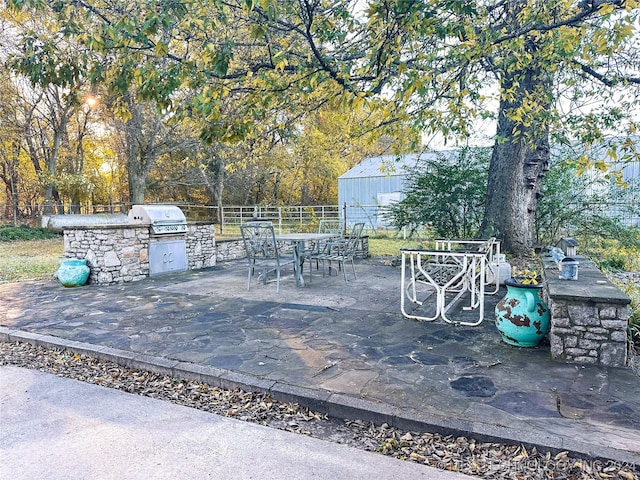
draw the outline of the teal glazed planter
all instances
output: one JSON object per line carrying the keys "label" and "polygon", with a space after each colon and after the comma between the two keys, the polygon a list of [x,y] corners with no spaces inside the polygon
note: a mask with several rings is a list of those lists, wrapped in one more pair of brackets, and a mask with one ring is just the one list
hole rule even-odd
{"label": "teal glazed planter", "polygon": [[59,282],[65,287],[75,287],[84,285],[88,280],[90,269],[87,265],[87,259],[82,259],[66,258],[60,260],[60,266],[56,273]]}
{"label": "teal glazed planter", "polygon": [[549,308],[540,297],[539,292],[544,287],[540,284],[532,285],[522,285],[511,278],[505,281],[507,292],[504,298],[499,301],[495,309],[496,316],[495,321],[496,326],[504,342],[510,345],[521,347],[536,347],[548,332],[550,327],[550,315]]}

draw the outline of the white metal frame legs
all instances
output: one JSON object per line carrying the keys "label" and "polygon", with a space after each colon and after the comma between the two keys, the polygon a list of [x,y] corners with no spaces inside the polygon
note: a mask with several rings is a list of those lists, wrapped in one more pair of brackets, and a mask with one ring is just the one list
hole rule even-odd
{"label": "white metal frame legs", "polygon": [[[455,252],[443,250],[428,251],[424,250],[408,250],[401,250],[402,259],[401,264],[402,271],[401,282],[401,312],[405,317],[422,321],[434,321],[440,316],[445,322],[470,326],[477,326],[483,321],[487,255],[483,252]],[[418,298],[418,285],[423,285],[435,291],[436,302],[434,315],[430,317],[417,315],[407,311],[406,304],[407,300],[415,305],[421,306],[424,302]],[[469,305],[462,307],[466,310],[478,310],[479,318],[476,322],[456,321],[449,319],[447,314],[462,298],[467,292],[469,296]],[[451,299],[447,301],[447,293],[456,295]]]}

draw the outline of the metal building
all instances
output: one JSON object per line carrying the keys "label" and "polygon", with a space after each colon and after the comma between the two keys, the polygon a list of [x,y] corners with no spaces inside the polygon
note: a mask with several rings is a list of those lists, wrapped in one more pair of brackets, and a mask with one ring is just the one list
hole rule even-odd
{"label": "metal building", "polygon": [[342,175],[338,179],[338,205],[343,209],[342,214],[346,216],[347,224],[352,225],[357,222],[364,222],[367,229],[375,229],[386,226],[379,213],[379,207],[387,205],[391,202],[403,199],[404,184],[408,171],[415,168],[419,160],[428,160],[444,152],[426,152],[403,155],[388,155],[368,158]]}
{"label": "metal building", "polygon": [[[367,158],[338,178],[338,202],[342,217],[346,215],[347,226],[359,222],[364,222],[366,230],[388,227],[379,213],[381,207],[404,198],[403,192],[408,172],[416,167],[419,161],[430,161],[441,155],[452,158],[460,154],[459,148],[435,152],[426,152],[403,155],[389,155]],[[611,169],[621,169],[623,180],[628,183],[629,187],[619,201],[612,204],[603,204],[598,207],[604,209],[610,217],[618,217],[626,225],[640,226],[640,218],[637,212],[631,214],[629,206],[637,209],[640,204],[640,161],[614,164]],[[590,154],[604,157],[604,145]],[[579,155],[579,148],[571,150],[563,155]],[[557,145],[554,149],[555,156],[561,155],[563,149]]]}
{"label": "metal building", "polygon": [[[631,136],[631,143],[623,147],[627,142],[625,137],[611,137],[601,144],[591,148],[591,151],[586,152],[592,160],[604,160],[609,168],[605,172],[593,166],[585,173],[598,181],[594,181],[592,185],[588,185],[586,192],[590,194],[598,193],[606,197],[605,193],[610,194],[606,202],[599,205],[594,205],[593,208],[599,208],[602,213],[612,218],[617,218],[623,225],[640,227],[640,161],[635,159],[640,152],[640,136]],[[607,155],[607,148],[615,147],[617,154],[622,157],[628,157],[612,162]],[[623,188],[617,187],[614,179],[619,174],[620,181],[626,186]]]}
{"label": "metal building", "polygon": [[636,161],[624,164],[618,164],[613,167],[621,170],[622,181],[627,185],[622,194],[622,198],[619,204],[612,205],[610,208],[610,215],[619,218],[624,225],[631,226],[640,227],[640,161]]}

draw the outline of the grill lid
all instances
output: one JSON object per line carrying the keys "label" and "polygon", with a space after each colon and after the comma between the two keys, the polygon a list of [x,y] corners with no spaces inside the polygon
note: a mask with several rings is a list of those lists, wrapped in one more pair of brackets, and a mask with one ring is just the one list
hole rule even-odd
{"label": "grill lid", "polygon": [[142,224],[151,226],[153,233],[158,234],[186,233],[188,229],[186,222],[186,218],[181,209],[176,206],[170,205],[133,205],[128,215],[128,222],[134,224]]}

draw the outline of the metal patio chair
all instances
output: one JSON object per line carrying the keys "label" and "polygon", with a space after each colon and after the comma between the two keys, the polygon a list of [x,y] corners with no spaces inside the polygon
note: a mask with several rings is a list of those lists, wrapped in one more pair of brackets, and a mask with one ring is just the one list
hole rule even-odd
{"label": "metal patio chair", "polygon": [[338,235],[343,236],[344,234],[344,225],[342,221],[338,219],[325,219],[319,221],[318,229],[318,233],[329,233]]}
{"label": "metal patio chair", "polygon": [[310,278],[311,280],[311,261],[316,260],[316,269],[319,269],[319,260],[315,258],[318,255],[326,250],[328,243],[334,243],[338,241],[342,241],[344,237],[344,223],[339,219],[324,219],[319,221],[318,229],[317,233],[324,234],[335,234],[337,238],[325,241],[316,242],[304,250],[301,254],[303,261],[309,260]]}
{"label": "metal patio chair", "polygon": [[319,253],[311,256],[312,259],[321,262],[323,266],[323,277],[325,274],[325,264],[329,263],[329,273],[331,273],[332,262],[338,263],[338,269],[342,269],[344,276],[345,282],[348,282],[345,263],[350,260],[355,279],[357,276],[355,269],[354,259],[361,237],[364,226],[364,223],[356,223],[349,234],[342,240],[335,242],[328,242]]}
{"label": "metal patio chair", "polygon": [[279,287],[281,272],[282,268],[289,264],[294,264],[294,257],[282,254],[275,239],[275,232],[272,222],[249,222],[240,226],[244,245],[249,265],[248,276],[247,290],[250,290],[251,280],[253,274],[256,269],[260,270],[263,281],[266,285],[269,272],[276,272],[276,291],[279,292]]}

